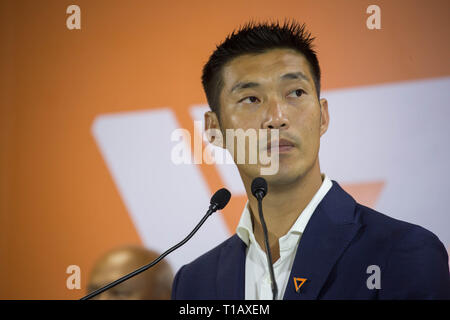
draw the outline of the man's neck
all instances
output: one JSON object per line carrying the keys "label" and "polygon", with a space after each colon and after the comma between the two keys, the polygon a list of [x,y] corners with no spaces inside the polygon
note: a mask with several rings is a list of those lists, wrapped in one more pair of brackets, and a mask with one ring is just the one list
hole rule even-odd
{"label": "man's neck", "polygon": [[[309,173],[296,181],[288,185],[277,185],[269,184],[268,189],[268,193],[263,200],[263,208],[264,218],[268,229],[269,243],[271,250],[273,262],[279,258],[279,244],[278,240],[287,233],[302,212],[311,200],[322,184],[322,179],[318,165],[311,169]],[[253,225],[253,232],[258,243],[263,249],[265,249],[263,232],[258,213],[258,202],[252,195],[249,186],[246,185]]]}

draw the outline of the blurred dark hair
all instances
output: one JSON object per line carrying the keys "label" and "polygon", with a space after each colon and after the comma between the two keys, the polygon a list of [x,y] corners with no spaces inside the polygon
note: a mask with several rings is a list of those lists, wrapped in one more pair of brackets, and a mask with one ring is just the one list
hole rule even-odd
{"label": "blurred dark hair", "polygon": [[232,32],[215,50],[203,68],[202,78],[202,82],[209,106],[219,117],[220,103],[220,93],[223,87],[222,71],[224,66],[236,57],[246,54],[257,54],[267,52],[268,50],[281,48],[292,49],[302,54],[309,63],[316,89],[317,97],[320,98],[320,79],[321,75],[320,68],[316,53],[313,49],[312,42],[315,38],[305,30],[305,24],[301,25],[294,21],[285,21],[282,26],[277,22],[267,23],[259,23],[249,22],[239,29]]}

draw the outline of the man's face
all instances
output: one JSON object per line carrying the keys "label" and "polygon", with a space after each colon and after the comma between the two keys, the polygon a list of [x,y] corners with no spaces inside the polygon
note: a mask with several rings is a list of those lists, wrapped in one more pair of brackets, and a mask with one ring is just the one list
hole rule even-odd
{"label": "man's face", "polygon": [[[209,111],[205,116],[206,120],[206,128],[220,128],[225,136],[225,129],[279,129],[280,148],[269,148],[269,153],[279,151],[279,170],[275,175],[265,176],[266,180],[273,183],[288,183],[305,175],[314,165],[317,161],[321,135],[326,132],[328,125],[328,108],[326,99],[318,100],[312,75],[307,60],[301,54],[289,49],[275,49],[261,54],[240,56],[229,62],[223,69],[222,77],[224,85],[220,97],[220,125],[215,114]],[[237,164],[242,177],[250,179],[260,175],[261,164],[246,164]]]}

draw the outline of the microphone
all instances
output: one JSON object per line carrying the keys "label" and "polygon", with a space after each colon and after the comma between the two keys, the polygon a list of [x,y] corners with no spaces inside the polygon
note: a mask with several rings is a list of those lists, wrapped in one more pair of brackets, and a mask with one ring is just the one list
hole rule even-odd
{"label": "microphone", "polygon": [[262,200],[267,193],[268,189],[267,183],[265,179],[261,177],[256,177],[252,182],[251,186],[251,190],[253,195],[258,201],[258,210],[263,232],[267,259],[270,276],[271,280],[271,284],[273,296],[273,300],[277,300],[276,299],[278,293],[278,289],[275,278],[274,273],[271,254],[268,237],[268,233],[265,221],[263,216],[262,205]]}
{"label": "microphone", "polygon": [[222,188],[215,193],[212,197],[210,201],[210,205],[208,210],[206,214],[191,232],[187,237],[177,244],[166,251],[153,261],[150,263],[108,284],[103,287],[96,290],[92,292],[80,299],[81,300],[86,300],[90,299],[115,286],[129,279],[154,266],[166,256],[186,243],[198,230],[201,226],[211,214],[218,210],[223,209],[228,203],[231,197],[231,193],[226,189]]}

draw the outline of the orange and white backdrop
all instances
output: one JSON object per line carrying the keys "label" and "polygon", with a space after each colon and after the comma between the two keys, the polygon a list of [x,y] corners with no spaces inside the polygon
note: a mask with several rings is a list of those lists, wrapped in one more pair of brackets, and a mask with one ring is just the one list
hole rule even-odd
{"label": "orange and white backdrop", "polygon": [[[167,258],[175,270],[232,235],[246,199],[242,184],[233,165],[176,165],[170,160],[174,144],[170,134],[177,128],[189,129],[192,139],[185,144],[188,152],[193,151],[195,139],[201,139],[194,128],[194,120],[200,120],[207,107],[200,79],[202,67],[216,46],[229,32],[252,19],[257,21],[293,18],[304,23],[317,39],[316,46],[323,74],[323,96],[329,100],[331,124],[321,143],[321,170],[339,183],[359,201],[393,217],[421,225],[437,234],[446,247],[450,246],[449,190],[450,86],[449,1],[398,0],[394,1],[318,0],[137,1],[90,0],[16,1],[2,0],[0,4],[0,113],[0,299],[76,299],[84,294],[88,274],[95,260],[105,251],[126,244],[140,244],[161,252],[182,239],[204,215],[212,192],[225,185],[234,195],[225,211],[212,216],[189,243]],[[66,267],[77,264],[81,270],[81,289],[68,290]],[[380,10],[381,29],[368,29],[369,5],[377,5]],[[72,5],[79,6],[80,29],[69,29],[67,8]]]}

